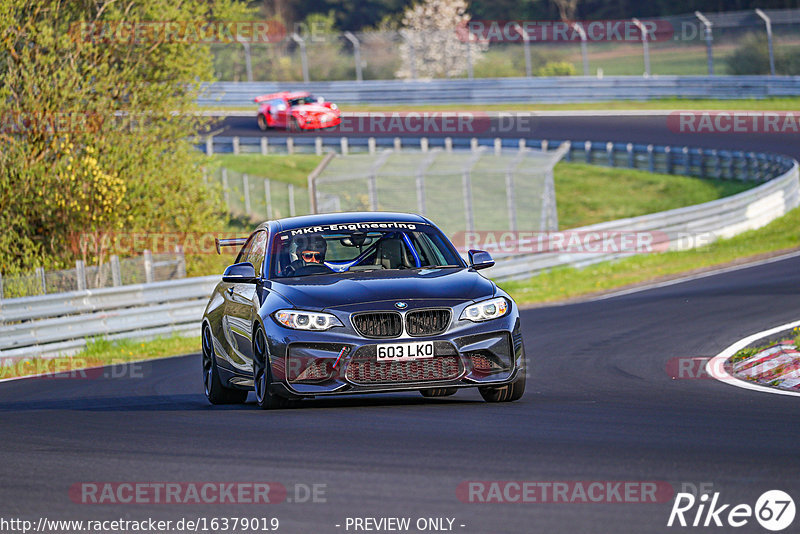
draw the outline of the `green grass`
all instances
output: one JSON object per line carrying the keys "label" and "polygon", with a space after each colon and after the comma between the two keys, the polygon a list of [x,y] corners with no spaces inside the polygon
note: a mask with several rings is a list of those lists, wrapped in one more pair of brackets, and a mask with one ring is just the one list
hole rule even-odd
{"label": "green grass", "polygon": [[226,154],[213,156],[212,161],[237,172],[284,182],[303,187],[307,187],[307,178],[324,157],[309,154],[281,155],[239,154],[241,155]]}
{"label": "green grass", "polygon": [[657,212],[701,203],[732,195],[750,188],[753,184],[721,180],[713,180],[654,173],[638,170],[601,167],[585,164],[561,162],[557,165],[554,172],[560,229],[570,228]]}
{"label": "green grass", "polygon": [[[753,347],[748,347],[739,351],[728,359],[728,362],[734,363],[748,358],[755,355],[759,352],[765,349],[765,347],[776,343],[776,341],[770,341],[769,343]],[[796,348],[800,348],[800,327],[793,329],[790,334],[785,336],[781,341],[784,344],[793,344]]]}
{"label": "green grass", "polygon": [[86,347],[77,354],[50,359],[37,358],[11,365],[0,366],[0,379],[46,373],[61,373],[79,369],[153,359],[183,354],[200,352],[200,336],[183,337],[176,334],[171,336],[144,341],[129,339],[110,341],[103,338],[95,338],[88,340]]}
{"label": "green grass", "polygon": [[800,207],[760,229],[746,232],[732,238],[719,240],[707,246],[693,250],[668,252],[634,256],[616,261],[603,262],[580,269],[560,267],[523,281],[510,281],[499,284],[505,289],[521,304],[553,302],[619,288],[629,285],[729,263],[741,259],[778,251],[794,250],[800,248]]}

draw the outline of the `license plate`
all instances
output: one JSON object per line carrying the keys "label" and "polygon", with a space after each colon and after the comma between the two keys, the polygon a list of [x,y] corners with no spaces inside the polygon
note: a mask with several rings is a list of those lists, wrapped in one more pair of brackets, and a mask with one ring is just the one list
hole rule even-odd
{"label": "license plate", "polygon": [[411,343],[387,344],[377,345],[377,361],[404,361],[431,358],[434,357],[434,342],[413,342]]}

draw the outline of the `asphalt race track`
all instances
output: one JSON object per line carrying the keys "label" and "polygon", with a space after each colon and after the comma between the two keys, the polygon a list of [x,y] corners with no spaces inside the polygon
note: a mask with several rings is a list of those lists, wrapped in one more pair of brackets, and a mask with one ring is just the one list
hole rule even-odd
{"label": "asphalt race track", "polygon": [[[518,403],[492,405],[482,402],[477,392],[463,392],[446,399],[425,399],[417,394],[395,394],[309,401],[294,409],[263,413],[252,402],[244,407],[210,407],[202,394],[200,356],[194,355],[121,367],[90,378],[32,379],[0,383],[0,500],[4,517],[66,519],[278,517],[281,532],[350,533],[345,527],[347,517],[455,518],[453,531],[467,533],[698,531],[666,526],[672,503],[473,503],[460,501],[456,489],[465,481],[661,481],[675,490],[703,484],[720,494],[720,503],[753,505],[764,490],[779,489],[800,497],[800,411],[795,398],[749,391],[708,379],[672,379],[666,369],[675,357],[710,357],[745,335],[797,319],[800,296],[800,256],[771,263],[608,299],[522,311],[524,337],[530,365],[527,393]],[[70,487],[83,482],[192,482],[279,482],[288,489],[290,502],[267,505],[223,505],[79,504],[70,499]],[[541,137],[615,139],[670,143],[658,129],[636,131],[644,119],[606,118],[578,128],[571,118],[541,124]],[[765,149],[772,139],[730,136],[705,142]],[[314,502],[298,503],[296,485],[324,484],[324,494]],[[771,150],[799,156],[800,147],[779,138]],[[753,519],[737,532],[765,532]]]}

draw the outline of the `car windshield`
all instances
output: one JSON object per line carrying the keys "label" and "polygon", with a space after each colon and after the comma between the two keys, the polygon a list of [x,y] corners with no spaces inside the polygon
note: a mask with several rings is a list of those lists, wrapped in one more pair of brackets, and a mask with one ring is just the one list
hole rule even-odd
{"label": "car windshield", "polygon": [[289,102],[290,106],[295,106],[318,103],[320,99],[318,97],[311,95],[308,96],[292,99]]}
{"label": "car windshield", "polygon": [[327,274],[361,272],[366,271],[456,267],[463,267],[464,263],[447,238],[437,229],[431,225],[412,223],[388,222],[373,223],[368,222],[324,225],[285,231],[277,234],[274,239],[271,256],[271,278],[279,278]]}

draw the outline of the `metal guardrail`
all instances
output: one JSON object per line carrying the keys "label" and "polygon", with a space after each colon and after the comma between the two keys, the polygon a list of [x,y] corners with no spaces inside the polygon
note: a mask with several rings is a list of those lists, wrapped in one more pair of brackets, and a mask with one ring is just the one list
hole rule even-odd
{"label": "metal guardrail", "polygon": [[[102,335],[108,339],[127,337],[148,337],[176,332],[197,331],[208,296],[218,281],[219,275],[154,283],[3,300],[0,304],[0,361],[5,358],[17,359],[37,356],[48,357],[81,350],[87,337]],[[683,233],[706,234],[712,237],[728,236],[763,225],[800,205],[800,174],[797,161],[784,156],[726,151],[704,151],[686,147],[572,142],[567,158],[602,164],[694,175],[719,176],[724,178],[765,182],[761,185],[737,195],[698,205],[575,229],[581,232],[623,230],[627,232],[660,231],[670,244]],[[578,267],[621,256],[613,253],[581,254],[544,253],[502,257],[491,271],[492,278],[501,280],[530,277],[545,269],[568,265]],[[550,141],[489,139],[477,141],[501,146],[529,146],[533,148],[546,148],[561,142]],[[365,139],[348,139],[348,147],[368,151],[376,145]],[[453,147],[462,142],[474,147],[476,143],[469,139],[452,139]],[[434,140],[424,143],[417,139],[418,146],[433,147]],[[305,138],[313,150],[315,139]]]}
{"label": "metal guardrail", "polygon": [[654,76],[647,78],[636,76],[618,76],[601,78],[573,76],[569,77],[554,77],[430,80],[425,81],[373,80],[356,83],[349,81],[317,82],[219,82],[203,84],[204,93],[198,100],[199,106],[254,106],[253,98],[258,95],[287,90],[307,91],[324,96],[327,100],[342,104],[366,103],[371,104],[417,104],[460,103],[479,104],[505,102],[544,102],[548,103],[625,100],[648,100],[664,98],[709,99],[733,99],[785,97],[800,95],[800,76]]}

